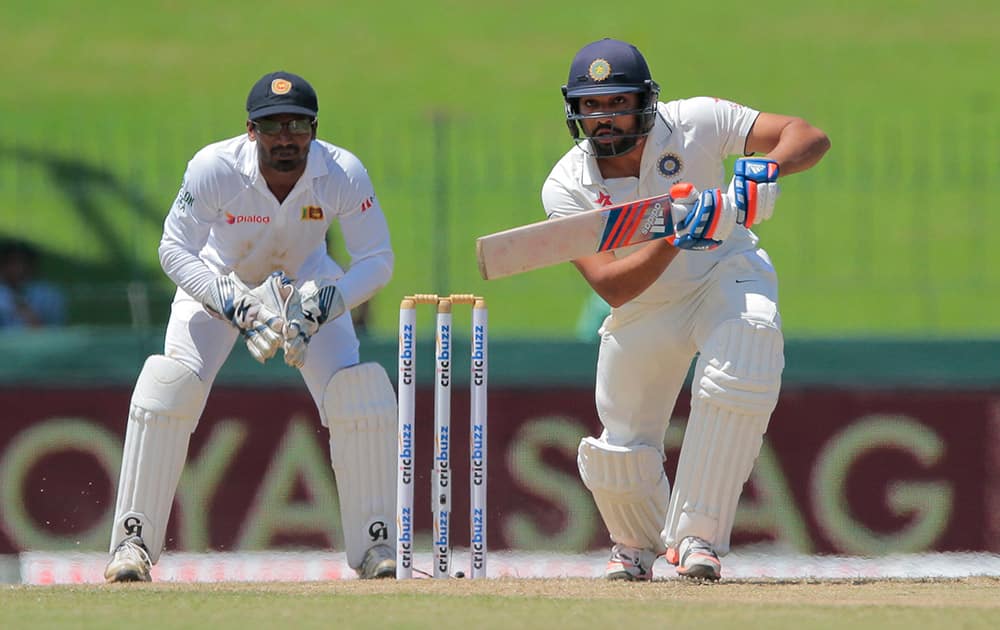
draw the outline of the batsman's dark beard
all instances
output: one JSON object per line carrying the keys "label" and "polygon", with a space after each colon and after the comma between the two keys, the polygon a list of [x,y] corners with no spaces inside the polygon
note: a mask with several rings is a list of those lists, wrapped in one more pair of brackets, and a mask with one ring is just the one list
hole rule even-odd
{"label": "batsman's dark beard", "polygon": [[[308,152],[308,146],[305,151],[301,151],[297,145],[274,146],[267,152],[264,159],[265,165],[277,171],[284,172],[288,172],[293,171],[306,161]],[[281,157],[276,157],[276,153],[286,153]]]}
{"label": "batsman's dark beard", "polygon": [[[590,143],[596,157],[600,158],[605,157],[615,157],[623,155],[632,150],[635,146],[637,141],[636,130],[628,131],[610,124],[600,124],[593,131],[590,136]],[[617,138],[609,142],[604,142],[598,141],[598,133],[605,130],[611,131],[609,135]]]}

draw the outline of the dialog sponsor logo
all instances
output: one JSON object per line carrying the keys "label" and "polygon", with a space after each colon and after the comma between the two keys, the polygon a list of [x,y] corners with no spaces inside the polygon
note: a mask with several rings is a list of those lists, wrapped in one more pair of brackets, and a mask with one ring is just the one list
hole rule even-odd
{"label": "dialog sponsor logo", "polygon": [[271,217],[260,215],[234,215],[227,212],[225,215],[227,224],[240,224],[245,223],[266,224],[270,223]]}

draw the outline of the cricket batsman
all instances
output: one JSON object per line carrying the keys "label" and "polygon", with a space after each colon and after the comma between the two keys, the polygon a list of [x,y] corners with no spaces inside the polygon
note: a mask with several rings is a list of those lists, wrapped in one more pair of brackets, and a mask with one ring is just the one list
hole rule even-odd
{"label": "cricket batsman", "polygon": [[[243,341],[251,354],[262,364],[281,350],[285,363],[299,369],[329,433],[330,450],[337,483],[347,559],[362,579],[395,576],[395,499],[396,403],[393,389],[385,370],[375,363],[359,364],[359,345],[349,310],[369,299],[391,279],[394,258],[386,221],[363,162],[347,150],[317,138],[318,99],[310,83],[294,73],[274,72],[262,76],[251,88],[246,103],[246,134],[205,146],[189,162],[178,195],[166,218],[158,253],[163,270],[178,285],[167,326],[163,353],[148,357],[138,377],[129,409],[106,581],[151,581],[151,569],[163,550],[168,519],[188,448],[215,378],[237,339]],[[332,223],[338,223],[351,262],[344,271],[328,254],[325,237]]]}
{"label": "cricket batsman", "polygon": [[[599,436],[582,438],[578,451],[578,468],[608,529],[613,546],[605,575],[607,579],[651,580],[654,560],[663,554],[682,576],[712,580],[721,578],[720,555],[727,553],[738,499],[758,455],[769,419],[778,399],[784,356],[775,269],[750,228],[772,217],[779,191],[778,178],[814,167],[831,145],[825,134],[801,118],[764,112],[724,99],[705,97],[659,102],[660,90],[638,48],[624,41],[605,39],[585,45],[573,58],[563,92],[567,125],[576,145],[559,160],[543,184],[541,196],[547,217],[560,217],[670,192],[674,200],[675,237],[580,258],[572,261],[589,285],[613,308],[601,327],[595,401],[603,430]],[[664,437],[676,399],[696,355],[690,413],[672,488],[664,472]],[[737,155],[733,177],[726,182],[724,159]]]}

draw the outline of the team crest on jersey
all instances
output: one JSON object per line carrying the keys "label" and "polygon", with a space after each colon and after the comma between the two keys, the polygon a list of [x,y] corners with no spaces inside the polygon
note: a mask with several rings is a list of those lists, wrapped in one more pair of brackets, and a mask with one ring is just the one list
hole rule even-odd
{"label": "team crest on jersey", "polygon": [[286,79],[279,78],[273,80],[271,84],[271,90],[274,94],[281,95],[286,94],[292,89],[292,83]]}
{"label": "team crest on jersey", "polygon": [[682,160],[677,154],[670,152],[666,152],[660,156],[657,162],[658,173],[667,178],[673,177],[681,171],[682,167]]}
{"label": "team crest on jersey", "polygon": [[589,67],[588,73],[591,79],[598,82],[605,80],[611,75],[611,66],[609,62],[602,58],[598,58],[591,63]]}
{"label": "team crest on jersey", "polygon": [[322,220],[324,217],[324,213],[322,208],[317,206],[303,206],[301,213],[301,220]]}

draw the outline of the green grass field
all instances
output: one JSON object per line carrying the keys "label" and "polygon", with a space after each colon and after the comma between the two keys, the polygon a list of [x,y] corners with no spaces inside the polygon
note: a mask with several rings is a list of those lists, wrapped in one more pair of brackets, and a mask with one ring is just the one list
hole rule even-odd
{"label": "green grass field", "polygon": [[854,630],[932,628],[995,628],[1000,622],[997,578],[971,578],[952,580],[791,580],[737,580],[712,585],[669,580],[645,584],[613,583],[586,579],[457,581],[420,580],[403,583],[334,582],[297,584],[153,585],[130,584],[92,587],[6,587],[0,591],[0,626],[7,628],[88,628],[133,627],[148,630],[185,627],[238,628],[254,627],[337,628],[667,628],[766,628],[770,630],[848,628]]}
{"label": "green grass field", "polygon": [[968,336],[1000,334],[1000,219],[990,209],[1000,203],[997,112],[1000,5],[983,0],[846,2],[835,5],[777,1],[670,4],[642,1],[624,8],[587,0],[567,6],[517,0],[493,6],[452,1],[356,3],[174,2],[90,4],[42,0],[0,6],[0,32],[6,48],[6,90],[0,91],[0,113],[10,124],[0,139],[0,235],[28,238],[50,254],[46,272],[70,287],[78,316],[109,322],[129,321],[121,283],[135,280],[154,286],[154,323],[163,321],[169,283],[157,266],[155,251],[162,223],[189,157],[204,144],[243,132],[245,92],[261,74],[281,67],[307,76],[320,93],[320,136],[351,149],[365,161],[389,219],[398,256],[395,278],[374,304],[375,332],[393,335],[398,296],[414,292],[478,292],[490,297],[493,333],[511,336],[569,336],[589,289],[569,265],[488,283],[477,278],[473,242],[478,235],[543,218],[538,191],[550,167],[569,146],[559,91],[572,55],[583,44],[606,35],[632,40],[645,52],[665,99],[706,94],[730,98],[767,111],[801,115],[829,132],[834,148],[815,170],[786,180],[775,218],[758,230],[781,275],[784,324],[790,336],[887,334]]}

